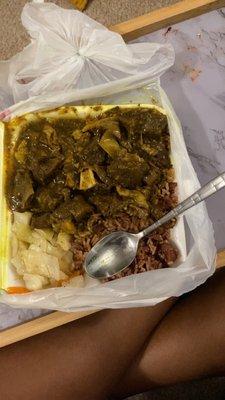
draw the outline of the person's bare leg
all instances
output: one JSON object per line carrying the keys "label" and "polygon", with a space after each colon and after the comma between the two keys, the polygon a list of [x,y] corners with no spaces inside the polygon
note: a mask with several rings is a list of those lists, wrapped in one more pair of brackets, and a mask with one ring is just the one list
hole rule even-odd
{"label": "person's bare leg", "polygon": [[178,306],[175,306],[156,329],[142,355],[133,365],[120,387],[116,384],[142,346],[145,340],[172,304],[171,299],[152,308],[125,310],[105,311],[75,323],[70,324],[6,348],[0,351],[1,370],[0,375],[0,390],[4,399],[42,400],[93,399],[102,399],[111,392],[112,385],[117,386],[117,391],[123,394],[146,390],[155,385],[164,385],[207,375],[219,373],[223,370],[225,354],[224,348],[225,326],[224,318],[225,312],[225,270],[213,278],[206,284],[180,301]]}
{"label": "person's bare leg", "polygon": [[7,347],[0,350],[0,392],[3,400],[53,400],[85,400],[99,400],[105,398],[119,380],[141,349],[149,334],[172,305],[175,300],[167,300],[154,307],[134,309],[103,311],[79,321],[74,322],[37,336]]}
{"label": "person's bare leg", "polygon": [[207,281],[205,284],[178,301],[162,320],[153,333],[144,349],[115,390],[119,398],[129,394],[144,392],[155,386],[161,386],[208,376],[215,376],[219,374],[225,374],[225,267]]}

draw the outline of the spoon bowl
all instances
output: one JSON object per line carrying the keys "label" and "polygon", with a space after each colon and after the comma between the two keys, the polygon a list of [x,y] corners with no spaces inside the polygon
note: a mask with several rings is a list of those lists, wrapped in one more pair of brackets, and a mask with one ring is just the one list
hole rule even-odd
{"label": "spoon bowl", "polygon": [[98,242],[95,245],[92,249],[88,254],[85,260],[84,267],[85,270],[90,277],[101,279],[110,277],[120,272],[132,263],[136,255],[139,239],[139,235],[137,234],[128,233],[123,231],[116,231],[106,236]]}

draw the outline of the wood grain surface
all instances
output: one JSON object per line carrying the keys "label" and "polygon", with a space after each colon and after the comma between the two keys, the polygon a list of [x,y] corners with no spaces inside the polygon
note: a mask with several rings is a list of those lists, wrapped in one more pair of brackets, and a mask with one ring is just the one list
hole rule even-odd
{"label": "wood grain surface", "polygon": [[122,35],[125,40],[127,41],[135,39],[139,37],[168,26],[197,16],[199,15],[225,6],[225,0],[184,0],[170,6],[158,9],[146,14],[124,22],[110,27],[110,29]]}

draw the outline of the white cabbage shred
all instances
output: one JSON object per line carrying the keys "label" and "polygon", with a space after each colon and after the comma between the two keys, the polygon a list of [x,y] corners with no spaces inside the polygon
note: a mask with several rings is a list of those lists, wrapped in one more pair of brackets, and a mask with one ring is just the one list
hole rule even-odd
{"label": "white cabbage shred", "polygon": [[15,268],[17,273],[23,280],[27,289],[32,291],[41,289],[50,286],[57,286],[57,282],[61,281],[65,281],[65,285],[69,285],[77,287],[83,286],[83,277],[79,276],[68,279],[72,271],[72,267],[73,255],[71,250],[70,235],[61,232],[57,235],[52,230],[46,229],[31,229],[30,225],[31,213],[27,212],[23,213],[14,212],[14,221],[12,227],[11,254],[11,263]]}

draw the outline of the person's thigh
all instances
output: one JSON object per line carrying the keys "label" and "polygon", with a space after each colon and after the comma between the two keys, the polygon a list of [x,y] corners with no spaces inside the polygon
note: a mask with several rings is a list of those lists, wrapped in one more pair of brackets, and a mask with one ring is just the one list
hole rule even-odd
{"label": "person's thigh", "polygon": [[225,373],[225,268],[219,271],[204,284],[179,300],[162,320],[150,337],[143,351],[127,372],[120,384],[115,390],[119,398],[131,393],[143,392],[155,386],[160,386],[200,378],[200,377],[221,374]]}
{"label": "person's thigh", "polygon": [[103,311],[17,343],[0,350],[0,392],[3,400],[97,400],[104,399],[121,378],[142,348],[149,334],[153,330],[160,320],[171,307],[175,300],[169,299],[155,306],[136,309],[109,310]]}

